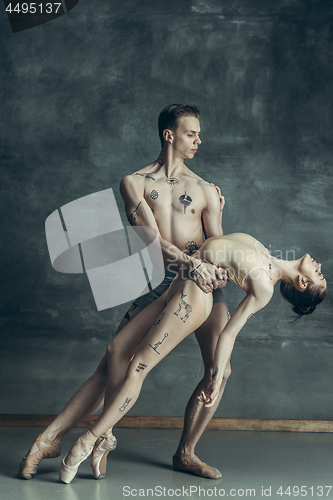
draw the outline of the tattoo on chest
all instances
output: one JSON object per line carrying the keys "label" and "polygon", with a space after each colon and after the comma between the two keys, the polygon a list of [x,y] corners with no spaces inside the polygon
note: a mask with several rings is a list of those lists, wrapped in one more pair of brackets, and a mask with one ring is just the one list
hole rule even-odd
{"label": "tattoo on chest", "polygon": [[130,402],[132,398],[128,398],[128,396],[125,400],[125,401],[121,407],[118,409],[122,412],[126,409]]}
{"label": "tattoo on chest", "polygon": [[138,212],[137,212],[139,207],[141,203],[140,201],[136,208],[130,215],[128,218],[129,222],[135,221],[136,220],[138,216]]}
{"label": "tattoo on chest", "polygon": [[183,205],[184,209],[184,214],[186,213],[186,209],[192,202],[192,201],[191,197],[186,194],[186,190],[185,193],[185,194],[180,196],[179,199],[180,203]]}
{"label": "tattoo on chest", "polygon": [[137,372],[139,372],[145,370],[145,369],[147,366],[147,365],[140,362],[136,369],[134,370]]}
{"label": "tattoo on chest", "polygon": [[154,200],[158,198],[159,196],[159,195],[158,191],[154,190],[152,190],[150,194],[150,197]]}
{"label": "tattoo on chest", "polygon": [[158,354],[160,355],[160,352],[157,351],[157,349],[163,342],[168,336],[168,333],[165,333],[163,339],[159,341],[153,344],[154,345],[149,344],[152,349]]}
{"label": "tattoo on chest", "polygon": [[173,186],[173,185],[177,185],[179,184],[179,180],[176,178],[168,178],[165,180],[165,184],[166,183]]}
{"label": "tattoo on chest", "polygon": [[148,174],[136,173],[135,174],[135,175],[139,175],[140,176],[148,179],[155,180],[155,178],[154,178]]}
{"label": "tattoo on chest", "polygon": [[191,254],[195,253],[198,249],[198,247],[195,241],[188,241],[185,246],[185,247],[189,254]]}
{"label": "tattoo on chest", "polygon": [[[192,306],[187,303],[184,299],[187,295],[182,293],[181,291],[181,296],[179,302],[179,306],[176,312],[173,313],[176,315],[185,323],[186,321],[189,317],[189,315],[192,311]],[[183,317],[180,317],[180,313],[183,314]]]}

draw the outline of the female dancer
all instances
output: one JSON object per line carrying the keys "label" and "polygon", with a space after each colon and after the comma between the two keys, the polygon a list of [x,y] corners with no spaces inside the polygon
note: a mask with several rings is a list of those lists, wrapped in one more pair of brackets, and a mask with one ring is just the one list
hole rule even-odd
{"label": "female dancer", "polygon": [[[230,235],[208,238],[197,253],[198,258],[227,269],[229,279],[242,289],[246,294],[220,335],[215,354],[214,367],[209,384],[199,390],[200,398],[203,404],[208,407],[213,405],[219,393],[225,371],[230,359],[236,336],[249,318],[268,304],[273,294],[275,284],[281,280],[280,290],[284,297],[295,306],[293,310],[300,315],[310,314],[326,295],[327,282],[321,272],[321,266],[307,254],[298,260],[288,261],[272,257],[264,246],[251,236],[241,233],[236,233]],[[96,452],[101,442],[101,437],[126,414],[138,398],[143,381],[148,372],[189,334],[200,326],[209,315],[212,307],[212,293],[204,294],[182,267],[167,292],[158,299],[165,307],[159,318],[153,317],[155,322],[141,343],[129,364],[126,376],[116,392],[110,399],[106,397],[103,412],[90,430],[78,439],[62,462],[60,470],[60,480],[68,485],[76,475],[79,465],[94,451],[93,471],[96,478],[101,477],[101,471],[105,471],[107,454],[113,443]],[[141,312],[133,319],[139,327]]]}

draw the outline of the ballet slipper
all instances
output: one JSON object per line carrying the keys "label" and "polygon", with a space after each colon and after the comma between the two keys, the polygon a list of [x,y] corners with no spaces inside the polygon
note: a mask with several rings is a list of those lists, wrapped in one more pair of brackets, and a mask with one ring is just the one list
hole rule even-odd
{"label": "ballet slipper", "polygon": [[[42,459],[47,458],[53,458],[57,457],[61,454],[61,450],[60,443],[58,443],[41,438],[37,438],[35,442],[38,448],[37,451],[23,458],[20,464],[18,473],[21,478],[26,479],[31,479],[36,472],[39,464]],[[43,447],[39,444],[42,442],[49,444],[49,446]]]}
{"label": "ballet slipper", "polygon": [[[69,484],[73,480],[77,473],[79,467],[81,463],[89,457],[93,450],[94,444],[92,444],[87,452],[73,465],[66,465],[65,461],[68,455],[63,459],[60,467],[59,475],[59,479],[62,483]],[[89,431],[79,438],[77,442],[82,442],[85,438],[88,439],[92,436],[96,439],[96,437]]]}
{"label": "ballet slipper", "polygon": [[183,472],[187,472],[204,478],[215,479],[220,479],[222,476],[221,472],[217,469],[210,466],[203,462],[195,455],[190,455],[180,458],[173,455],[173,466],[174,470]]}
{"label": "ballet slipper", "polygon": [[107,435],[103,435],[98,438],[94,446],[91,464],[93,473],[95,479],[101,479],[105,477],[106,472],[107,456],[109,452],[114,450],[117,445],[117,441],[115,437],[111,434]]}

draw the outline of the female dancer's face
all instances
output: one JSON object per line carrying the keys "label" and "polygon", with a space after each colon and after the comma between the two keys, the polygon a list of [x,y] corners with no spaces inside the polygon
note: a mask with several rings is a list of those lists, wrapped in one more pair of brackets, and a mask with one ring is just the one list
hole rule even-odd
{"label": "female dancer's face", "polygon": [[300,271],[305,277],[309,279],[317,285],[327,288],[327,284],[326,280],[321,272],[321,264],[319,264],[307,253],[302,259],[300,266]]}

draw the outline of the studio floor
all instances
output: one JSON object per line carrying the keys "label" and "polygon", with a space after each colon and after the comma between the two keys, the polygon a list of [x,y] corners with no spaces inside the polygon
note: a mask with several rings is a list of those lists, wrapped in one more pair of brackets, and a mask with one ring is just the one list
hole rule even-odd
{"label": "studio floor", "polygon": [[74,429],[62,442],[62,457],[42,461],[37,473],[31,481],[18,479],[17,472],[19,462],[39,432],[39,428],[1,427],[0,431],[1,443],[0,466],[0,500],[119,500],[137,498],[260,498],[287,499],[300,497],[313,498],[333,498],[333,434],[325,433],[252,432],[246,431],[206,431],[197,448],[197,454],[204,461],[222,470],[222,478],[214,481],[183,473],[172,471],[172,457],[180,436],[180,430],[117,429],[115,433],[118,440],[118,448],[109,454],[107,477],[97,482],[92,476],[89,459],[82,464],[76,477],[69,486],[58,482],[58,472],[61,460],[71,445],[86,429]]}

